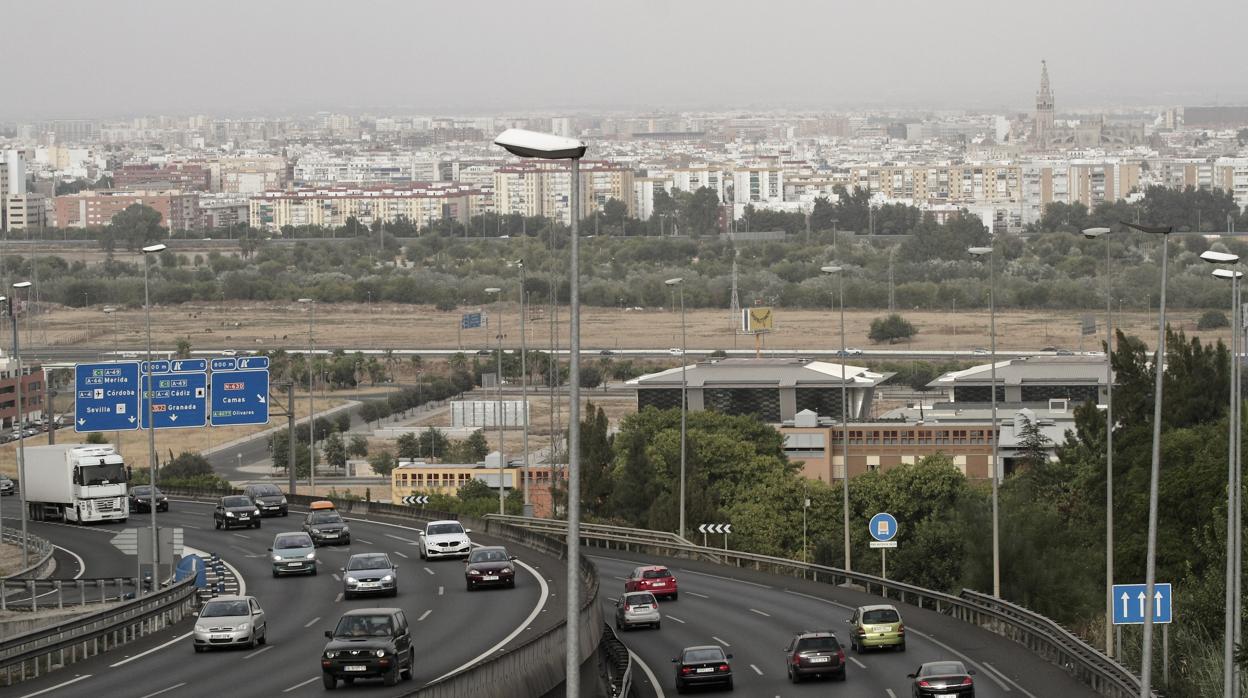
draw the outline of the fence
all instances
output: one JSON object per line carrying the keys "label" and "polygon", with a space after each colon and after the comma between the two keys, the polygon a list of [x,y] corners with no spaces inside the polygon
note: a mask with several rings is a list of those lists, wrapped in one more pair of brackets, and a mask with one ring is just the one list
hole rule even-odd
{"label": "fence", "polygon": [[9,579],[0,580],[0,610],[33,612],[51,608],[64,609],[66,605],[65,593],[69,594],[69,606],[85,606],[89,603],[102,603],[133,598],[138,588],[139,580],[135,578],[111,578],[64,580],[40,579]]}
{"label": "fence", "polygon": [[28,559],[34,562],[23,569],[11,575],[6,579],[27,578],[35,578],[49,573],[54,565],[53,557],[53,546],[49,541],[30,534],[23,539],[21,531],[14,529],[5,529],[0,540],[6,543],[26,548]]}

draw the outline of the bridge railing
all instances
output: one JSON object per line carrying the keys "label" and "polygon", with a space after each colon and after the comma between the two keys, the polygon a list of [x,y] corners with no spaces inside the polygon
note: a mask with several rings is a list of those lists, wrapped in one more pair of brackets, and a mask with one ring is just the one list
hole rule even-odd
{"label": "bridge railing", "polygon": [[[581,524],[582,545],[645,552],[668,557],[710,560],[719,564],[786,576],[797,576],[834,585],[853,584],[869,593],[934,610],[1016,641],[1050,662],[1056,664],[1100,694],[1112,698],[1134,698],[1139,695],[1141,684],[1138,676],[1050,619],[1004,600],[969,590],[957,595],[931,590],[897,581],[822,565],[739,551],[705,547],[671,540],[677,537],[669,533],[619,527],[603,527]],[[491,519],[503,519],[513,526],[524,527],[550,534],[566,533],[566,521],[487,515]]]}
{"label": "bridge railing", "polygon": [[36,578],[49,571],[53,564],[53,545],[47,540],[28,533],[24,538],[20,530],[6,528],[0,536],[0,540],[6,543],[26,548],[28,560],[32,561],[27,567],[9,576],[8,579],[27,578]]}
{"label": "bridge railing", "polygon": [[71,607],[133,598],[139,584],[138,578],[108,578],[67,580],[55,579],[0,579],[0,611],[24,611],[35,612],[52,608],[63,609],[67,606]]}

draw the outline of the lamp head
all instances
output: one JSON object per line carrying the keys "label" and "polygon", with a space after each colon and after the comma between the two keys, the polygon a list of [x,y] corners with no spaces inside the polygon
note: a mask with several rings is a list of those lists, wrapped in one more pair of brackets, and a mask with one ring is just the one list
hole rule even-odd
{"label": "lamp head", "polygon": [[683,277],[678,277],[669,279],[664,282],[667,286],[675,286],[679,285],[683,283]]}
{"label": "lamp head", "polygon": [[501,289],[497,287],[490,287],[484,289],[485,293],[494,294],[500,293]]}
{"label": "lamp head", "polygon": [[23,289],[31,287],[33,284],[29,281],[22,281],[11,284],[14,289]]}
{"label": "lamp head", "polygon": [[1153,234],[1170,234],[1173,230],[1172,226],[1157,227],[1155,226],[1146,226],[1124,221],[1120,221],[1121,224],[1127,227],[1141,232]]}
{"label": "lamp head", "polygon": [[1103,235],[1110,233],[1111,229],[1107,227],[1093,227],[1082,230],[1082,234],[1089,239],[1094,239]]}
{"label": "lamp head", "polygon": [[993,247],[984,246],[968,247],[968,253],[974,256],[982,256],[991,254],[993,250]]}
{"label": "lamp head", "polygon": [[494,143],[502,147],[510,153],[519,157],[547,159],[578,159],[583,156],[587,148],[586,144],[578,139],[569,138],[521,129],[508,129],[494,139]]}
{"label": "lamp head", "polygon": [[1236,264],[1239,260],[1239,256],[1234,254],[1208,250],[1200,254],[1200,258],[1205,261],[1216,264]]}
{"label": "lamp head", "polygon": [[304,297],[306,298],[301,298],[297,299],[297,302],[302,303],[313,303],[314,299]]}
{"label": "lamp head", "polygon": [[831,265],[821,267],[821,272],[828,274],[833,274],[838,273],[843,271],[843,267],[839,266]]}
{"label": "lamp head", "polygon": [[159,252],[163,251],[168,248],[165,244],[155,244],[141,248],[142,253],[146,255],[146,254]]}
{"label": "lamp head", "polygon": [[111,307],[107,307],[103,308],[103,312],[107,313],[105,314],[110,314],[116,311],[116,308],[109,306]]}
{"label": "lamp head", "polygon": [[1224,279],[1238,279],[1243,276],[1243,272],[1229,270],[1218,268],[1213,271],[1212,275],[1217,278]]}

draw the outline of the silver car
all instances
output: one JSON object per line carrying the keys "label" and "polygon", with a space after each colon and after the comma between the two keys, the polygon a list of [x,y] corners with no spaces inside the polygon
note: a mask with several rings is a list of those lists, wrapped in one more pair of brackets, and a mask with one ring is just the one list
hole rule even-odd
{"label": "silver car", "polygon": [[193,632],[193,644],[195,652],[201,652],[210,647],[244,646],[250,648],[267,642],[267,626],[265,614],[254,596],[219,596],[208,601],[199,612]]}
{"label": "silver car", "polygon": [[275,578],[284,574],[303,573],[317,575],[317,558],[315,546],[311,538],[307,533],[299,531],[277,534],[269,550],[272,566],[272,573]]}
{"label": "silver car", "polygon": [[386,553],[363,553],[352,555],[343,569],[343,599],[349,599],[356,595],[373,593],[397,596],[397,569]]}
{"label": "silver car", "polygon": [[616,614],[615,623],[617,629],[624,630],[641,625],[649,625],[658,630],[661,626],[661,616],[656,598],[649,592],[630,592],[624,594],[616,603]]}

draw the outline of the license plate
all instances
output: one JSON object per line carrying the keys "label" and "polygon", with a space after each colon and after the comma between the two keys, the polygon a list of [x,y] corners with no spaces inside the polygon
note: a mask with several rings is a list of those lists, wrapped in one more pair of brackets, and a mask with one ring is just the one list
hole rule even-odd
{"label": "license plate", "polygon": [[326,537],[337,537],[338,533],[331,532],[327,532],[322,534]]}
{"label": "license plate", "polygon": [[696,673],[704,674],[705,673],[712,673],[715,671],[714,668],[696,668]]}
{"label": "license plate", "polygon": [[296,567],[301,565],[303,563],[297,562],[290,562],[286,563],[288,567]]}
{"label": "license plate", "polygon": [[245,520],[249,519],[249,516],[247,515],[240,515],[238,518],[241,520]]}
{"label": "license plate", "polygon": [[358,584],[359,588],[363,589],[378,588],[380,583],[372,582],[362,582]]}
{"label": "license plate", "polygon": [[660,581],[656,582],[652,582],[652,586],[666,586],[667,583],[663,581]]}
{"label": "license plate", "polygon": [[487,575],[482,577],[483,581],[495,581],[499,580],[499,576],[495,575]]}
{"label": "license plate", "polygon": [[938,694],[934,697],[936,698],[957,698],[956,694],[945,693],[943,694]]}
{"label": "license plate", "polygon": [[830,657],[818,656],[813,657],[808,658],[811,663],[826,663],[830,661]]}
{"label": "license plate", "polygon": [[343,667],[343,671],[354,672],[362,672],[367,671],[367,667],[363,665],[347,665]]}
{"label": "license plate", "polygon": [[219,640],[227,640],[231,638],[231,634],[219,633],[215,633],[210,635],[210,639]]}

